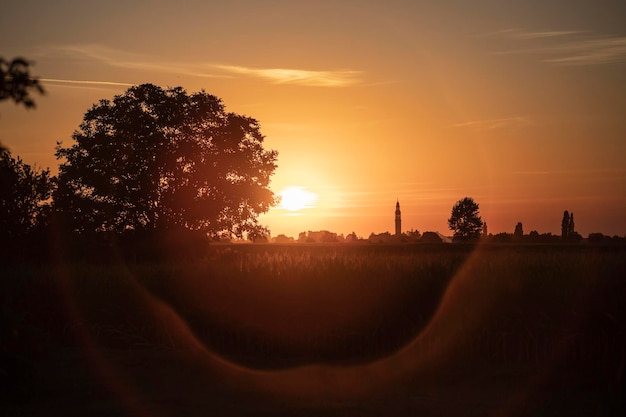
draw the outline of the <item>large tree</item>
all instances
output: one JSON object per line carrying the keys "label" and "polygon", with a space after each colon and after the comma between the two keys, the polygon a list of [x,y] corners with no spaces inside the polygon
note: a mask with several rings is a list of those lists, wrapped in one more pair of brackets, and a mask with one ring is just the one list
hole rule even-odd
{"label": "large tree", "polygon": [[49,208],[49,200],[54,186],[48,170],[37,170],[26,164],[19,158],[13,158],[9,151],[0,151],[0,239],[7,242],[13,241],[17,238],[24,237],[37,228],[43,225]]}
{"label": "large tree", "polygon": [[480,237],[483,223],[479,214],[479,206],[471,197],[466,197],[456,202],[452,209],[451,216],[448,220],[449,227],[454,233],[454,240],[466,240]]}
{"label": "large tree", "polygon": [[271,175],[275,171],[277,152],[263,149],[264,138],[255,119],[226,111],[220,99],[203,91],[189,95],[182,87],[163,89],[150,83],[129,88],[123,95],[115,96],[112,101],[102,100],[87,112],[79,128],[73,135],[74,144],[67,148],[57,145],[56,157],[65,161],[60,164],[58,189],[55,195],[55,204],[62,217],[71,220],[73,229],[80,232],[106,231],[119,232],[131,230],[148,232],[169,229],[185,229],[201,231],[213,236],[223,234],[241,236],[246,233],[258,234],[264,230],[258,223],[257,217],[275,203],[275,197],[268,187]]}

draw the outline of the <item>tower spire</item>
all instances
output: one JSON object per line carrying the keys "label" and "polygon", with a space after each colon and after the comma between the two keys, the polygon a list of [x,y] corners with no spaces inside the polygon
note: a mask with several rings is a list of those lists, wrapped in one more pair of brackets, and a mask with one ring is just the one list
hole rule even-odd
{"label": "tower spire", "polygon": [[395,213],[395,236],[400,237],[402,233],[401,224],[401,213],[400,208],[399,199],[397,199]]}

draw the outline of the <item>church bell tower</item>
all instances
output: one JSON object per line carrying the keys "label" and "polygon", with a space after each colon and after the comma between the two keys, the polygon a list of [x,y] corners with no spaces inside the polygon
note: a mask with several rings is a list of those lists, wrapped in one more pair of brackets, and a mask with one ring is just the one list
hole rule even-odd
{"label": "church bell tower", "polygon": [[401,224],[401,213],[400,209],[399,200],[398,199],[396,203],[395,216],[395,235],[399,237],[402,233]]}

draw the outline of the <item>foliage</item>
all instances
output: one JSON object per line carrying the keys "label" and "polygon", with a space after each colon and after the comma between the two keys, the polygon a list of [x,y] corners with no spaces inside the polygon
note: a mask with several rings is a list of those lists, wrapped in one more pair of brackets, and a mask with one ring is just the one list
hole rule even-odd
{"label": "foliage", "polygon": [[30,63],[22,58],[16,58],[9,62],[0,56],[0,101],[7,99],[11,99],[17,104],[23,104],[26,108],[31,108],[35,107],[35,103],[30,94],[32,90],[44,95],[45,92],[38,79],[31,76],[29,69]]}
{"label": "foliage", "polygon": [[[31,76],[29,69],[30,63],[22,58],[15,58],[11,61],[7,61],[0,56],[0,101],[10,99],[17,104],[22,104],[27,108],[35,108],[35,103],[30,94],[31,89],[41,94],[46,94],[38,79]],[[0,152],[8,150],[0,144]]]}
{"label": "foliage", "polygon": [[337,233],[326,230],[312,231],[311,230],[304,232],[304,231],[299,233],[298,240],[299,243],[337,243],[339,240]]}
{"label": "foliage", "polygon": [[78,131],[73,134],[74,145],[65,148],[57,144],[56,157],[65,161],[60,165],[58,190],[55,195],[55,206],[73,230],[80,232],[108,231],[118,233],[130,230],[149,233],[164,229],[185,229],[202,231],[214,237],[249,234],[260,235],[268,232],[258,224],[257,216],[276,202],[268,186],[274,170],[277,152],[263,149],[264,138],[255,119],[226,111],[220,99],[203,91],[189,95],[182,87],[163,89],[150,83],[129,88],[123,95],[115,96],[114,101],[102,100],[86,113]]}
{"label": "foliage", "polygon": [[479,237],[483,226],[483,223],[479,214],[479,206],[471,197],[465,197],[457,202],[452,209],[451,216],[448,220],[449,227],[454,233],[455,240],[466,240]]}
{"label": "foliage", "polygon": [[522,238],[523,238],[524,234],[523,231],[523,227],[521,222],[518,222],[515,228],[514,235],[514,237],[518,240]]}
{"label": "foliage", "polygon": [[567,210],[565,210],[563,215],[561,227],[561,235],[563,239],[566,239],[570,237],[570,236],[574,231],[574,224],[573,213],[570,214]]}
{"label": "foliage", "polygon": [[37,170],[24,163],[19,157],[16,159],[12,157],[9,151],[1,151],[0,156],[0,238],[5,239],[13,239],[27,235],[38,227],[42,226],[49,211],[49,201],[53,188],[53,182],[50,176],[49,170]]}
{"label": "foliage", "polygon": [[489,237],[489,241],[491,242],[498,243],[509,243],[513,242],[513,237],[515,236],[505,232],[501,232],[496,234]]}
{"label": "foliage", "polygon": [[575,231],[574,214],[569,212],[565,209],[563,216],[561,228],[562,232],[561,235],[562,239],[569,241],[576,242],[582,240],[582,236],[577,232]]}
{"label": "foliage", "polygon": [[420,239],[421,242],[428,243],[442,243],[443,241],[441,237],[435,232],[429,231],[425,231],[422,235]]}

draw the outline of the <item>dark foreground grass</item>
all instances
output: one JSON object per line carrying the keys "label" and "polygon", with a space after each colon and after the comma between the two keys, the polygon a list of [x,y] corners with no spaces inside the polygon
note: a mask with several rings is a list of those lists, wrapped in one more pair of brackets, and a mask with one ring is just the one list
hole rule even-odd
{"label": "dark foreground grass", "polygon": [[3,415],[248,415],[617,415],[625,409],[620,395],[624,385],[626,338],[626,249],[618,247],[571,246],[338,246],[249,246],[213,246],[201,259],[144,263],[65,263],[13,266],[2,269],[2,361],[0,365]]}

